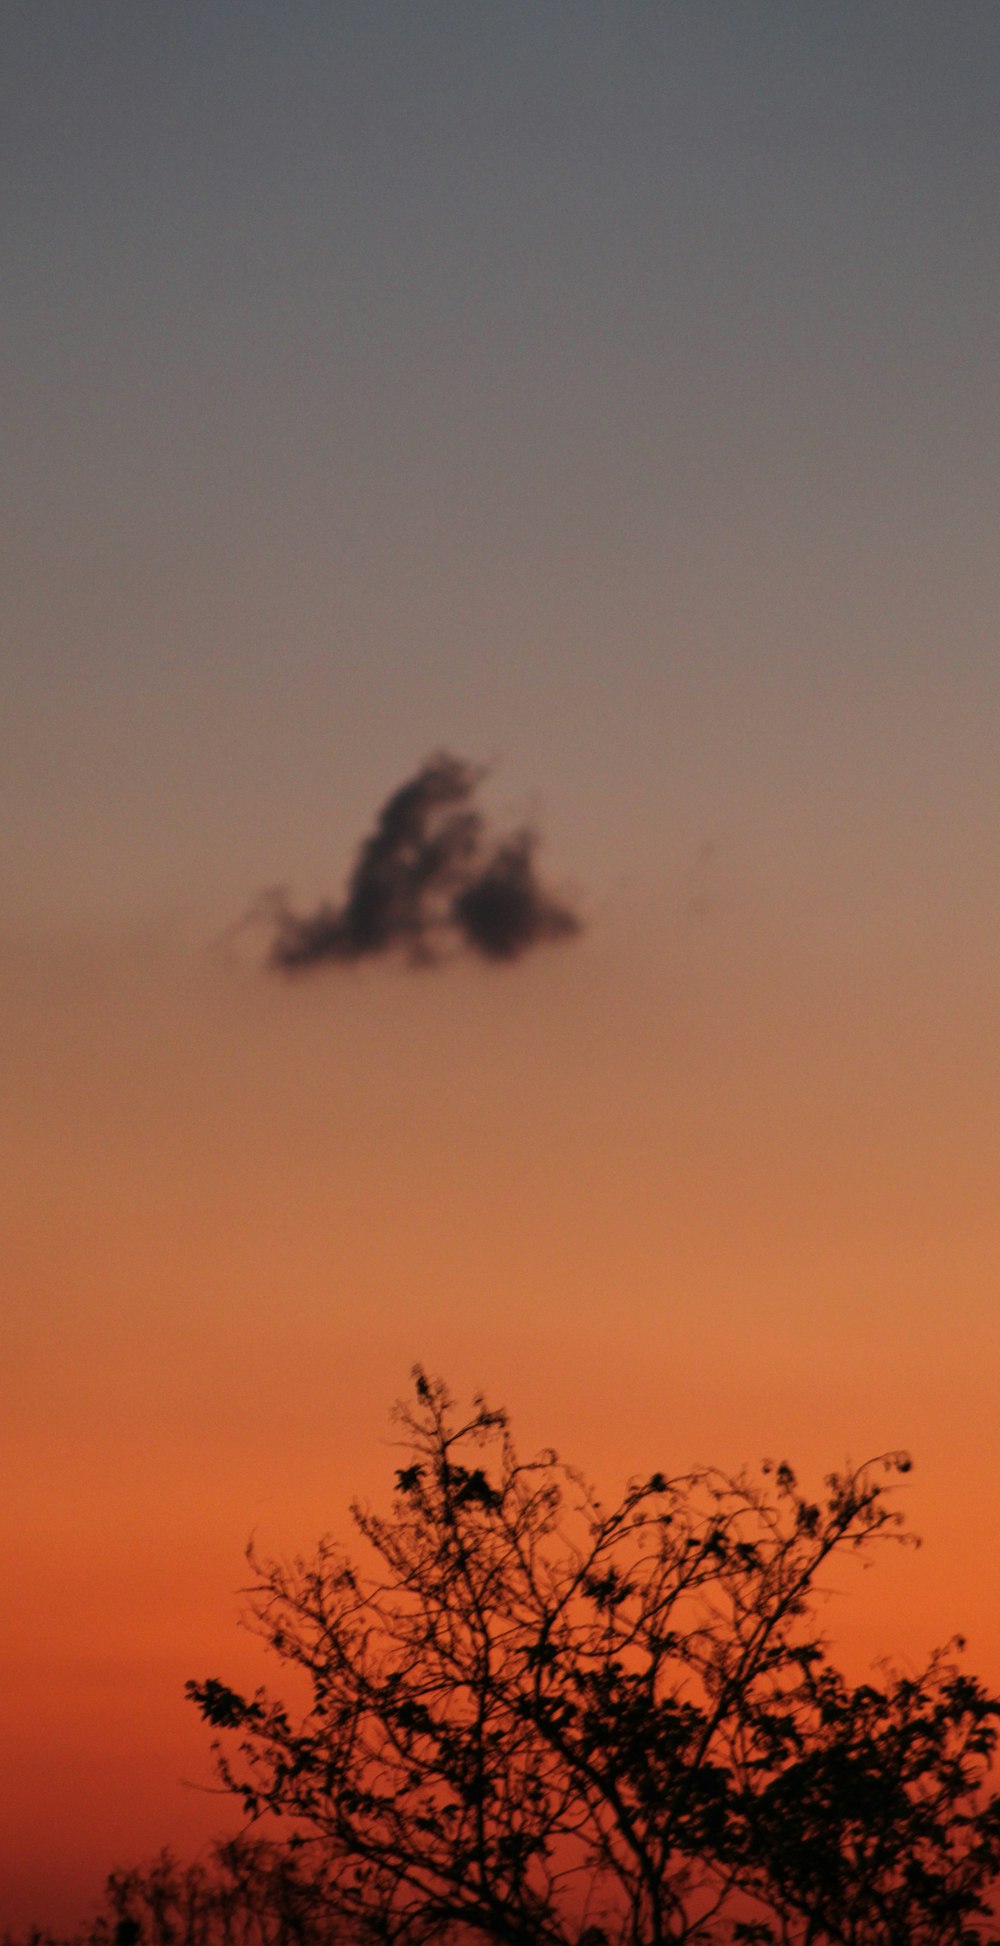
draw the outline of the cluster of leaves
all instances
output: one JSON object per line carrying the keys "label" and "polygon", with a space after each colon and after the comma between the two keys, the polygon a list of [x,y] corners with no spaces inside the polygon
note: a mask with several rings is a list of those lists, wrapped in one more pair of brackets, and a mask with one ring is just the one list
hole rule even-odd
{"label": "cluster of leaves", "polygon": [[307,1703],[297,1713],[262,1689],[247,1698],[214,1677],[188,1688],[214,1729],[221,1778],[250,1816],[290,1819],[287,1855],[318,1885],[349,1936],[407,1946],[472,1938],[555,1946],[676,1946],[724,1940],[779,1946],[974,1946],[991,1938],[989,1893],[1000,1864],[1000,1811],[987,1786],[1000,1705],[942,1654],[921,1674],[852,1687],[833,1669],[812,1618],[820,1576],[832,1556],[902,1532],[886,1495],[906,1456],[828,1478],[821,1500],[806,1498],[786,1464],[733,1479],[711,1470],[633,1482],[612,1510],[551,1453],[520,1462],[504,1414],[479,1401],[459,1419],[444,1386],[417,1372],[415,1405],[399,1412],[406,1453],[389,1516],[352,1509],[370,1567],[365,1573],[329,1539],[310,1560],[263,1561],[252,1552],[251,1622],[281,1661],[306,1679]]}

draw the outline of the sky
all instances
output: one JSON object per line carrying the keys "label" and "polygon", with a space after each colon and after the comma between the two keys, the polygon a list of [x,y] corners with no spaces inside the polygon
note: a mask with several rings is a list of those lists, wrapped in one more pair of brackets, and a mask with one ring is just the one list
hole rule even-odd
{"label": "sky", "polygon": [[[393,1466],[388,1415],[415,1362],[509,1407],[524,1449],[553,1443],[608,1488],[643,1468],[788,1456],[807,1479],[898,1445],[915,1455],[902,1506],[923,1550],[888,1554],[831,1600],[828,1628],[855,1669],[884,1653],[914,1662],[961,1629],[972,1668],[1000,1684],[997,1584],[1000,1006],[997,985],[998,655],[1000,12],[992,0],[697,3],[693,0],[387,0],[7,2],[0,19],[5,295],[0,1007],[3,1072],[0,1652],[6,1673],[0,1923],[75,1923],[111,1869],[232,1827],[184,1679],[256,1680],[257,1649],[238,1627],[246,1539],[283,1554],[345,1528],[351,1494],[386,1496]],[[275,964],[276,913],[349,920],[352,876],[382,806],[441,752],[468,766],[490,844],[530,829],[543,895],[581,924],[507,959],[473,951],[438,914],[430,965],[400,949]]]}

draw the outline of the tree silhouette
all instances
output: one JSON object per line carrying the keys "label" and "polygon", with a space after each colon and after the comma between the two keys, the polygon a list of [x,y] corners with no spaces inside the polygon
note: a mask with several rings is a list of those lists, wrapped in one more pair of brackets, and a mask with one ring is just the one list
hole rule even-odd
{"label": "tree silhouette", "polygon": [[247,1698],[216,1678],[187,1685],[206,1720],[225,1735],[214,1744],[221,1777],[251,1817],[289,1818],[288,1848],[348,1936],[410,1946],[472,1938],[552,1946],[650,1946],[725,1940],[803,1946],[965,1946],[989,1939],[989,1893],[1000,1863],[1000,1811],[987,1786],[1000,1705],[942,1654],[921,1674],[852,1687],[831,1665],[813,1619],[820,1572],[833,1556],[903,1533],[886,1491],[910,1463],[899,1453],[827,1480],[821,1500],[806,1498],[787,1464],[732,1478],[712,1470],[633,1481],[611,1510],[554,1453],[519,1461],[505,1415],[479,1399],[463,1419],[444,1387],[416,1371],[414,1404],[396,1409],[405,1451],[389,1516],[352,1507],[368,1566],[360,1568],[330,1539],[309,1560],[262,1561],[252,1549],[251,1622],[304,1693],[297,1711],[261,1689]]}
{"label": "tree silhouette", "polygon": [[343,1935],[319,1874],[303,1875],[297,1855],[271,1843],[242,1836],[215,1844],[208,1860],[182,1863],[165,1849],[147,1866],[110,1872],[96,1917],[67,1940],[35,1928],[15,1939],[5,1932],[1,1946],[343,1946]]}

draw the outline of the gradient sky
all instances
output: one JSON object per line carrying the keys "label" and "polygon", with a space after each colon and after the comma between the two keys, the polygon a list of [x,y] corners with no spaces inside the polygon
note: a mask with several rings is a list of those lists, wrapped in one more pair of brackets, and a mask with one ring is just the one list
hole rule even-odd
{"label": "gradient sky", "polygon": [[[187,1675],[254,1676],[254,1647],[235,1629],[246,1536],[283,1551],[343,1527],[348,1496],[389,1484],[388,1410],[415,1359],[510,1406],[525,1447],[554,1441],[610,1487],[633,1468],[788,1455],[808,1475],[904,1443],[918,1462],[904,1503],[924,1551],[885,1559],[829,1616],[846,1656],[921,1656],[960,1627],[974,1668],[1000,1684],[997,1561],[1000,1008],[997,989],[1000,10],[993,0],[736,4],[488,0],[6,2],[0,19],[6,339],[0,1044],[3,1048],[2,1652],[5,1705],[0,1921],[75,1922],[110,1868],[223,1827],[201,1728],[181,1695]],[[537,822],[546,875],[586,912],[586,935],[508,968],[360,966],[293,981],[260,971],[255,940],[218,941],[262,888],[282,883],[301,905],[336,896],[384,795],[441,747],[492,766],[485,797],[500,823]]]}

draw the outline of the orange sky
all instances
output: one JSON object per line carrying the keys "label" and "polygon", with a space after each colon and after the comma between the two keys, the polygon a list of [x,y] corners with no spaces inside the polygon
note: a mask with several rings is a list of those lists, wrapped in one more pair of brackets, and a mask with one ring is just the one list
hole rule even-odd
{"label": "orange sky", "polygon": [[997,1077],[978,1066],[985,1040],[981,997],[939,1019],[935,1059],[915,1062],[934,994],[802,962],[777,994],[759,932],[753,965],[732,952],[733,918],[676,925],[661,955],[623,950],[609,923],[576,949],[508,971],[417,975],[378,967],[292,990],[161,939],[88,955],[80,944],[37,956],[5,988],[21,1027],[9,1083],[20,1131],[5,1189],[13,1289],[5,1424],[5,1557],[15,1565],[3,1625],[14,1805],[4,1836],[15,1917],[42,1913],[38,1888],[55,1875],[44,1912],[71,1917],[98,1869],[219,1828],[220,1806],[182,1787],[207,1778],[206,1738],[181,1697],[188,1674],[252,1675],[252,1648],[234,1629],[245,1538],[282,1551],[344,1526],[351,1491],[384,1495],[391,1475],[387,1411],[417,1357],[465,1391],[480,1385],[511,1407],[525,1447],[553,1440],[611,1487],[633,1468],[788,1455],[807,1475],[903,1443],[917,1455],[904,1505],[926,1548],[881,1562],[830,1617],[850,1656],[923,1652],[962,1627],[979,1671],[1000,1672],[992,1557],[996,1234],[988,1112]]}
{"label": "orange sky", "polygon": [[[344,1526],[350,1494],[385,1492],[389,1409],[415,1360],[510,1407],[523,1447],[554,1443],[610,1489],[633,1469],[788,1456],[806,1477],[900,1444],[916,1456],[904,1503],[924,1550],[886,1556],[829,1614],[852,1667],[967,1633],[971,1667],[1000,1683],[996,1562],[998,1206],[996,475],[996,8],[922,6],[584,9],[575,4],[275,8],[107,3],[95,17],[34,0],[0,22],[12,189],[8,244],[14,329],[1,794],[9,840],[0,944],[3,1304],[5,1814],[0,1823],[0,1924],[74,1923],[113,1864],[196,1845],[224,1819],[184,1679],[254,1676],[253,1646],[235,1628],[245,1539],[282,1551]],[[537,823],[545,876],[584,912],[584,936],[506,967],[359,965],[292,982],[260,968],[261,936],[221,939],[262,888],[284,882],[297,905],[335,898],[385,795],[441,747],[490,766],[484,798],[501,829]]]}

